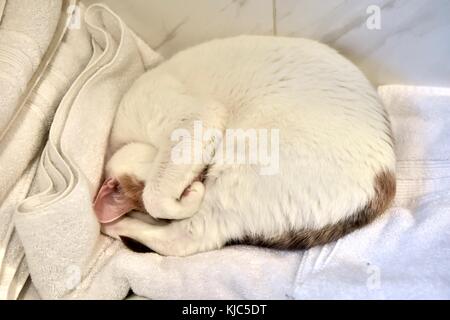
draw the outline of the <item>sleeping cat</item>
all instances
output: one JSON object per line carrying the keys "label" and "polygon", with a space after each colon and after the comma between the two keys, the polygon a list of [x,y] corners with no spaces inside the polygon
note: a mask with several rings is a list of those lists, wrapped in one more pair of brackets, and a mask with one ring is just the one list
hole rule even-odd
{"label": "sleeping cat", "polygon": [[[302,249],[331,242],[369,223],[386,210],[395,194],[393,141],[388,117],[374,89],[358,69],[334,50],[320,43],[308,39],[256,36],[239,36],[205,43],[183,51],[140,77],[131,87],[121,102],[110,137],[110,148],[113,154],[106,166],[106,180],[99,192],[94,209],[102,223],[102,231],[115,238],[132,239],[163,255],[183,256],[238,243],[285,249]],[[194,131],[196,122],[200,122],[204,128],[223,133],[228,130],[278,130],[278,139],[265,143],[277,151],[278,164],[274,173],[262,174],[262,163],[247,163],[217,160],[214,156],[225,143],[213,135],[199,140]],[[174,150],[182,146],[188,151],[194,145],[206,154],[204,161],[174,162]],[[146,212],[158,222],[152,224],[129,215],[121,216],[133,210]],[[189,134],[183,139],[173,139],[173,133],[180,129]],[[247,139],[245,146],[251,148]]]}

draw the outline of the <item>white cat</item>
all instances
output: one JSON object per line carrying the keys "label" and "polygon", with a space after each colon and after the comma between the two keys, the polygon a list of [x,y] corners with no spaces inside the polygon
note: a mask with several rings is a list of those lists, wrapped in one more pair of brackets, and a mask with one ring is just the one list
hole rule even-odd
{"label": "white cat", "polygon": [[[116,221],[103,224],[103,232],[115,238],[133,239],[161,254],[181,256],[218,248],[231,243],[244,243],[284,249],[307,248],[332,241],[372,221],[388,207],[395,193],[395,159],[389,121],[376,92],[358,69],[334,50],[322,44],[305,39],[257,36],[241,36],[204,43],[181,52],[139,78],[124,97],[117,114],[110,141],[113,154],[106,167],[107,180],[99,192],[95,208],[101,221],[111,221],[132,210],[147,211],[153,218],[170,219],[170,223],[150,224],[126,215]],[[194,121],[201,121],[204,128],[215,128],[223,132],[228,129],[279,129],[279,165],[276,174],[260,174],[260,164],[219,163],[212,160],[208,163],[191,162],[180,164],[173,161],[172,149],[180,146],[180,141],[171,141],[171,134],[182,127],[194,136]],[[210,139],[200,143],[204,151],[214,141]]]}

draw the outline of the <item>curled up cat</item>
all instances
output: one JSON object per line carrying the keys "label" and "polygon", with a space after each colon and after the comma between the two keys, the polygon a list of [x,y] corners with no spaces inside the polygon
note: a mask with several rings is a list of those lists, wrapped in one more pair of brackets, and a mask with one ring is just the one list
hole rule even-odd
{"label": "curled up cat", "polygon": [[[118,239],[132,239],[161,254],[182,256],[220,248],[229,244],[245,244],[284,249],[304,249],[334,241],[374,220],[388,208],[395,194],[395,157],[389,119],[377,93],[357,67],[326,45],[308,39],[259,36],[241,36],[211,41],[183,51],[144,74],[132,84],[119,106],[110,137],[111,156],[106,163],[106,179],[99,191],[94,206],[104,233]],[[144,218],[138,218],[129,211],[145,212]]]}

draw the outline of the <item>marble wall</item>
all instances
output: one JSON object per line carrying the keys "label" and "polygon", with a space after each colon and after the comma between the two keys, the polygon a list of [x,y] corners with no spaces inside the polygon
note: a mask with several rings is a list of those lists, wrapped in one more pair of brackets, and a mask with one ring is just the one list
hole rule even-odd
{"label": "marble wall", "polygon": [[[450,86],[450,0],[255,0],[101,0],[118,13],[130,27],[134,30],[151,46],[167,57],[182,49],[210,39],[242,34],[258,34],[297,37],[306,37],[322,41],[337,49],[358,65],[375,85],[396,83],[421,85]],[[93,0],[82,0],[87,5],[98,1]]]}

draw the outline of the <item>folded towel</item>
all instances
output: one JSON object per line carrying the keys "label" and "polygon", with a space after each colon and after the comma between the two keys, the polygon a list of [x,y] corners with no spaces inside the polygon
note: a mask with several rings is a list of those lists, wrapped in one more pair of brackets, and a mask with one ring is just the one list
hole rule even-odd
{"label": "folded towel", "polygon": [[[42,154],[37,171],[36,183],[40,192],[20,203],[15,218],[16,226],[24,246],[30,271],[34,282],[41,296],[47,298],[58,298],[72,296],[83,296],[84,287],[90,287],[91,279],[121,245],[106,236],[100,236],[98,223],[92,210],[92,200],[102,177],[104,156],[114,115],[121,98],[132,82],[148,68],[159,61],[160,57],[140,41],[111,10],[101,5],[93,5],[86,9],[85,18],[86,25],[92,39],[94,50],[88,66],[78,77],[65,95],[55,115],[49,134],[49,139]],[[119,291],[114,292],[118,297],[127,293]]]}
{"label": "folded towel", "polygon": [[27,86],[33,75],[37,69],[54,35],[61,14],[62,4],[62,0],[37,1],[31,0],[9,0],[0,7],[2,7],[3,15],[0,26],[0,87],[2,90],[0,97],[0,110],[2,114],[0,118],[0,139],[19,106],[21,96],[26,92]]}
{"label": "folded towel", "polygon": [[[51,41],[55,35],[61,11],[61,1],[55,1],[47,3],[38,3],[34,1],[11,1],[1,0],[0,5],[0,111],[2,115],[0,119],[0,180],[0,299],[11,298],[16,298],[23,284],[28,276],[23,249],[18,236],[13,227],[12,218],[14,208],[18,201],[24,199],[28,191],[36,166],[29,165],[31,157],[18,157],[19,152],[10,156],[11,143],[3,139],[5,134],[9,134],[8,141],[18,131],[19,123],[14,124],[15,128],[10,131],[6,132],[6,128],[10,125],[13,117],[19,111],[21,103],[27,98],[26,92],[30,90],[33,77],[37,76],[36,72],[43,61]],[[25,126],[30,125],[30,121],[25,121],[21,126],[21,131],[30,130],[27,142],[35,142],[42,145],[42,136],[33,136],[33,129]],[[13,151],[18,151],[22,149],[33,149],[31,145],[23,147],[19,141]],[[31,98],[29,102],[35,100]]]}
{"label": "folded towel", "polygon": [[4,9],[6,4],[6,0],[0,0],[0,23],[1,23],[3,16]]}
{"label": "folded towel", "polygon": [[[0,300],[17,298],[21,288],[28,277],[28,272],[24,258],[24,251],[17,233],[14,228],[13,219],[13,214],[17,203],[25,198],[28,193],[37,166],[33,163],[18,181],[13,189],[5,200],[0,206],[0,294]],[[19,271],[25,268],[27,272],[21,273]]]}
{"label": "folded towel", "polygon": [[[58,46],[55,56],[45,70],[39,77],[38,81],[20,109],[1,140],[0,157],[0,208],[0,298],[13,298],[17,292],[12,284],[13,279],[20,261],[25,265],[23,249],[13,225],[13,215],[16,205],[26,197],[30,188],[37,164],[35,159],[45,143],[45,139],[55,111],[64,94],[69,87],[87,63],[90,56],[91,48],[90,38],[85,27],[74,30],[70,30]],[[20,287],[28,276],[24,273],[16,288]],[[63,15],[60,22],[65,26],[67,19],[67,15]]]}
{"label": "folded towel", "polygon": [[87,63],[91,49],[90,39],[85,28],[69,31],[58,48],[56,56],[40,77],[39,81],[34,88],[14,119],[10,124],[1,141],[0,152],[0,174],[2,178],[0,182],[0,202],[5,196],[43,145],[45,136],[52,121],[53,115],[66,90]]}

